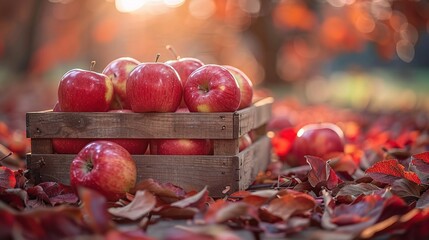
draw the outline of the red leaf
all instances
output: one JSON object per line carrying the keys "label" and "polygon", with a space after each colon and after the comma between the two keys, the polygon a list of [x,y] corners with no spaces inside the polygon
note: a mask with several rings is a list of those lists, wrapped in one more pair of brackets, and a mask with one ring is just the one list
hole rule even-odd
{"label": "red leaf", "polygon": [[278,198],[274,199],[266,206],[265,210],[266,210],[273,215],[281,218],[284,220],[290,219],[288,218],[293,215],[302,213],[312,209],[317,205],[313,197],[307,194],[294,191],[284,191]]}
{"label": "red leaf", "polygon": [[232,219],[235,219],[244,216],[248,213],[249,205],[246,204],[242,202],[228,202],[222,199],[216,201],[210,205],[207,211],[204,215],[204,219],[206,223],[222,223]]}
{"label": "red leaf", "polygon": [[354,201],[358,196],[363,195],[369,195],[377,191],[381,190],[381,188],[377,187],[377,186],[370,183],[361,183],[357,184],[350,184],[345,186],[340,189],[336,195],[337,198],[341,196],[350,196]]}
{"label": "red leaf", "polygon": [[3,188],[3,189],[14,188],[16,184],[16,180],[14,172],[8,168],[3,166],[0,166],[0,189]]}
{"label": "red leaf", "polygon": [[189,207],[194,207],[201,210],[202,209],[205,207],[205,203],[206,203],[208,199],[208,195],[207,186],[206,185],[201,191],[194,195],[181,200],[173,203],[172,202],[171,206],[176,207],[182,208]]}
{"label": "red leaf", "polygon": [[370,195],[359,198],[350,205],[342,204],[335,207],[335,203],[327,191],[323,190],[323,193],[325,201],[325,211],[322,218],[322,226],[326,229],[337,229],[341,231],[358,233],[359,232],[375,223],[383,211],[383,205],[384,199],[379,195]]}
{"label": "red leaf", "polygon": [[179,200],[184,198],[186,194],[186,192],[181,188],[170,183],[165,183],[163,184],[159,183],[153,179],[146,179],[141,182],[137,184],[134,190],[136,191],[141,190],[146,190],[158,197],[166,203],[171,203]]}
{"label": "red leaf", "polygon": [[99,233],[103,233],[107,232],[110,228],[112,223],[109,215],[107,211],[107,202],[105,197],[96,191],[81,187],[78,189],[79,197],[82,202],[82,213],[86,222],[94,232]]}
{"label": "red leaf", "polygon": [[311,169],[308,174],[308,180],[312,187],[316,187],[316,185],[321,184],[326,184],[326,185],[328,189],[332,189],[340,183],[341,181],[333,170],[330,166],[329,163],[321,158],[313,156],[305,156],[307,163],[310,165]]}
{"label": "red leaf", "polygon": [[404,178],[408,180],[416,183],[421,185],[421,182],[416,173],[409,171],[405,171],[405,169],[398,161],[394,159],[384,160],[376,163],[371,167],[366,170],[367,174],[376,181],[384,183],[391,184],[396,180]]}
{"label": "red leaf", "polygon": [[116,230],[110,230],[106,235],[104,239],[107,240],[155,240],[155,238],[150,237],[145,234],[142,230],[136,230],[124,232]]}
{"label": "red leaf", "polygon": [[417,170],[427,174],[429,173],[429,152],[423,152],[425,153],[416,154],[412,156],[411,160],[411,164],[413,164],[417,169]]}
{"label": "red leaf", "polygon": [[31,199],[35,199],[43,201],[45,203],[50,204],[53,206],[64,203],[75,203],[79,200],[73,189],[69,186],[54,182],[44,182],[36,186],[26,189]]}
{"label": "red leaf", "polygon": [[416,208],[420,208],[424,209],[428,207],[429,207],[429,190],[425,190],[427,191],[425,192],[421,195],[419,200],[417,201]]}
{"label": "red leaf", "polygon": [[13,227],[16,221],[15,217],[12,213],[7,211],[3,209],[1,209],[0,212],[0,239],[12,239],[12,235]]}
{"label": "red leaf", "polygon": [[127,218],[128,219],[135,220],[139,219],[147,214],[155,207],[156,203],[156,199],[154,195],[147,191],[137,191],[137,192],[133,200],[127,205],[123,207],[111,208],[110,207],[109,212],[113,215],[117,217]]}
{"label": "red leaf", "polygon": [[0,193],[0,200],[7,204],[11,207],[19,210],[23,210],[27,205],[28,201],[28,195],[26,191],[21,189],[7,189]]}

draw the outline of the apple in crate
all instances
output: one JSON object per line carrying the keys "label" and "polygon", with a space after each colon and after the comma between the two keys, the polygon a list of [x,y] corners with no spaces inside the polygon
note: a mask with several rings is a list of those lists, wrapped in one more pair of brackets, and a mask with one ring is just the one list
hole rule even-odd
{"label": "apple in crate", "polygon": [[[72,69],[63,75],[58,87],[58,100],[61,111],[66,112],[104,112],[110,109],[109,108],[113,97],[113,84],[111,79],[104,74],[98,73],[90,70]],[[91,69],[95,63],[93,61]]]}
{"label": "apple in crate", "polygon": [[299,129],[296,135],[296,138],[293,144],[290,156],[287,157],[287,163],[292,166],[307,165],[306,161],[305,156],[308,155],[316,156],[327,160],[336,154],[340,153],[344,151],[344,135],[342,130],[336,125],[332,123],[319,123],[315,124],[310,124],[306,125]]}
{"label": "apple in crate", "polygon": [[210,140],[202,139],[157,139],[150,141],[150,153],[153,155],[207,155],[211,154],[212,150],[212,143]]}
{"label": "apple in crate", "polygon": [[239,150],[240,152],[252,145],[252,140],[249,134],[247,133],[245,134],[239,138]]}
{"label": "apple in crate", "polygon": [[113,84],[114,92],[114,96],[111,105],[110,109],[131,109],[131,108],[126,92],[126,86],[128,78],[130,73],[140,62],[134,58],[126,57],[122,57],[114,60],[107,65],[102,72],[104,74],[111,78]]}
{"label": "apple in crate", "polygon": [[115,143],[107,141],[94,141],[85,146],[77,155],[73,160],[70,167],[70,181],[72,186],[76,189],[80,186],[86,187],[97,191],[104,195],[109,201],[116,201],[125,195],[125,193],[135,186],[137,174],[136,164],[127,150]]}
{"label": "apple in crate", "polygon": [[223,66],[230,71],[237,81],[238,84],[240,89],[241,96],[240,105],[238,109],[242,109],[248,107],[252,104],[253,94],[253,85],[252,83],[246,74],[237,68],[231,66],[225,65],[227,66]]}
{"label": "apple in crate", "polygon": [[236,80],[232,74],[224,67],[213,64],[201,66],[190,75],[184,88],[184,99],[188,109],[192,112],[233,112],[237,110],[240,104],[240,89]]}
{"label": "apple in crate", "polygon": [[183,89],[179,76],[175,69],[169,65],[157,62],[150,63],[141,63],[131,72],[128,80],[126,90],[130,103],[132,112],[175,112],[179,106],[180,102],[181,102]]}

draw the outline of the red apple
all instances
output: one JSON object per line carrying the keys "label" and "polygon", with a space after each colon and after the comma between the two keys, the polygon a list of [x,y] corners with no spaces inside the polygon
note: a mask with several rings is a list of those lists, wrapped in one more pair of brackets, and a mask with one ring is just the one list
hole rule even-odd
{"label": "red apple", "polygon": [[236,80],[230,72],[225,68],[218,65],[211,64],[209,65],[205,65],[196,70],[190,75],[186,84],[184,87],[184,99],[186,104],[191,112],[233,112],[237,110],[240,104],[240,89]]}
{"label": "red apple", "polygon": [[71,184],[74,188],[78,188],[80,186],[86,187],[97,191],[104,195],[109,201],[116,201],[125,195],[125,193],[135,186],[137,174],[136,164],[126,149],[115,143],[107,141],[94,141],[85,146],[74,159],[70,167],[70,180]]}
{"label": "red apple", "polygon": [[212,143],[210,140],[202,139],[158,139],[150,141],[150,153],[153,155],[210,155],[212,148]]}
{"label": "red apple", "polygon": [[[171,66],[176,70],[180,77],[182,84],[184,87],[190,74],[200,67],[204,65],[203,62],[198,59],[194,58],[181,58],[179,56],[177,60],[170,60],[166,62],[165,63]],[[182,99],[180,106],[182,108],[186,107],[186,104],[183,98]]]}
{"label": "red apple", "polygon": [[[84,147],[93,140],[91,139],[66,138],[56,138],[52,139],[52,145],[54,153],[65,154],[77,154]],[[58,102],[54,105],[53,112],[61,112]]]}
{"label": "red apple", "polygon": [[181,102],[183,89],[178,73],[168,64],[154,62],[156,63],[143,63],[137,66],[130,74],[127,84],[127,92],[131,107],[133,112],[175,112]]}
{"label": "red apple", "polygon": [[55,138],[53,139],[52,140],[52,144],[53,150],[55,153],[64,154],[76,154],[80,152],[86,145],[93,141],[92,139],[88,139],[68,138]]}
{"label": "red apple", "polygon": [[118,144],[126,149],[130,154],[141,155],[145,154],[146,151],[149,144],[149,141],[145,139],[133,139],[122,138],[118,139],[104,139],[104,140],[113,142]]}
{"label": "red apple", "polygon": [[114,97],[111,104],[111,109],[131,109],[131,108],[126,92],[126,86],[128,78],[130,73],[140,62],[134,58],[126,57],[122,57],[114,60],[108,64],[102,72],[104,74],[111,78],[113,84],[114,92]]}
{"label": "red apple", "polygon": [[253,84],[245,73],[238,69],[234,67],[230,66],[223,66],[230,71],[237,81],[238,84],[240,89],[241,96],[240,105],[238,109],[242,109],[248,107],[252,104],[253,94]]}
{"label": "red apple", "polygon": [[297,132],[296,138],[293,144],[290,156],[287,159],[287,163],[292,166],[296,166],[303,165],[307,164],[304,155],[310,155],[315,156],[323,158],[327,160],[328,159],[337,153],[344,151],[344,135],[341,129],[337,125],[330,123],[319,123],[317,124],[310,124],[303,127]]}
{"label": "red apple", "polygon": [[113,84],[110,78],[103,74],[81,69],[74,69],[67,72],[60,81],[58,89],[58,98],[60,109],[64,112],[104,112],[109,109],[113,96]]}
{"label": "red apple", "polygon": [[185,85],[190,74],[200,67],[204,65],[204,63],[198,59],[194,58],[186,57],[188,58],[179,58],[176,60],[170,60],[165,62],[165,64],[167,64],[171,66],[176,70],[180,77],[183,86]]}

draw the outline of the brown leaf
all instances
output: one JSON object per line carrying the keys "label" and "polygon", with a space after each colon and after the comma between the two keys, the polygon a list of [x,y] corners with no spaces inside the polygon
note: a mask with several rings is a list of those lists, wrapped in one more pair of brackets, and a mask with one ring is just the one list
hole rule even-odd
{"label": "brown leaf", "polygon": [[382,189],[373,184],[369,183],[360,183],[358,184],[350,184],[346,185],[340,189],[336,195],[336,197],[343,196],[351,196],[353,200],[357,198],[359,196],[363,194],[364,195],[369,195],[377,191],[378,191]]}
{"label": "brown leaf", "polygon": [[183,189],[170,183],[164,183],[162,184],[158,182],[153,179],[145,179],[137,184],[133,192],[135,192],[139,190],[146,190],[150,192],[154,195],[158,197],[163,201],[166,203],[171,203],[180,200],[184,198],[186,193]]}
{"label": "brown leaf", "polygon": [[327,162],[321,158],[313,156],[305,156],[307,163],[310,165],[311,169],[308,173],[308,180],[312,187],[316,187],[319,183],[324,185],[326,184],[327,189],[332,189],[340,183],[341,181],[338,177],[334,171],[330,166],[328,162]]}
{"label": "brown leaf", "polygon": [[147,191],[137,191],[137,192],[133,200],[127,205],[123,207],[111,208],[108,209],[109,213],[117,217],[128,218],[126,219],[135,220],[139,219],[149,213],[155,207],[156,203],[156,199],[154,195]]}
{"label": "brown leaf", "polygon": [[228,202],[222,199],[220,199],[211,204],[210,205],[207,210],[207,211],[204,215],[204,219],[206,223],[222,223],[232,219],[235,219],[246,215],[250,206],[242,202]]}
{"label": "brown leaf", "polygon": [[410,181],[406,179],[399,179],[395,181],[394,181],[391,187],[391,192],[396,195],[402,198],[419,198],[420,196],[420,186],[414,182]]}
{"label": "brown leaf", "polygon": [[208,195],[207,186],[201,190],[201,191],[194,195],[181,200],[173,203],[172,202],[171,206],[176,207],[182,208],[189,207],[194,207],[198,209],[203,209],[205,206],[206,201],[207,203]]}
{"label": "brown leaf", "polygon": [[274,215],[283,219],[283,220],[287,220],[290,216],[302,213],[312,209],[317,205],[313,197],[307,194],[288,190],[286,194],[282,195],[278,198],[274,199],[266,206],[265,210]]}
{"label": "brown leaf", "polygon": [[105,233],[111,228],[112,224],[110,217],[107,211],[106,198],[102,195],[96,191],[87,188],[81,187],[78,190],[80,200],[82,201],[82,208],[81,210],[84,217],[85,221],[94,232],[99,233]]}
{"label": "brown leaf", "polygon": [[428,207],[429,207],[429,190],[426,190],[420,197],[416,204],[416,208],[419,208],[424,209]]}
{"label": "brown leaf", "polygon": [[416,173],[409,171],[405,171],[404,165],[399,164],[398,160],[392,159],[389,160],[384,160],[376,163],[372,166],[366,170],[366,174],[368,175],[376,181],[389,184],[393,184],[394,181],[400,179],[406,179],[410,181],[414,182],[418,184],[422,184]]}

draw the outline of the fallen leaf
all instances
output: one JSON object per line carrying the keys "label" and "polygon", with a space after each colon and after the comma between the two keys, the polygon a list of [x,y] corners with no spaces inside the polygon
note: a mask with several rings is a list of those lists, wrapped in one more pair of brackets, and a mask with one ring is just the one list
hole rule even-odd
{"label": "fallen leaf", "polygon": [[90,228],[96,233],[104,233],[108,231],[112,227],[112,223],[109,215],[107,211],[107,202],[105,197],[96,191],[87,188],[81,187],[78,189],[79,197],[82,202],[82,208],[81,210],[84,217],[85,221]]}
{"label": "fallen leaf", "polygon": [[135,196],[133,200],[127,205],[123,207],[111,208],[108,209],[109,213],[117,217],[126,218],[132,220],[136,220],[148,214],[155,207],[156,203],[156,199],[154,195],[147,191],[137,191]]}
{"label": "fallen leaf", "polygon": [[220,199],[209,205],[209,206],[204,215],[204,221],[209,224],[214,223],[222,223],[232,219],[240,218],[242,216],[248,215],[247,214],[250,206],[248,204],[241,202],[228,202],[222,199]]}
{"label": "fallen leaf", "polygon": [[150,192],[154,195],[156,196],[166,203],[171,203],[182,199],[185,197],[186,193],[183,189],[177,186],[170,183],[164,183],[162,184],[158,182],[153,179],[145,179],[137,184],[133,191],[133,192],[137,192],[139,190],[146,190]]}
{"label": "fallen leaf", "polygon": [[359,183],[357,184],[350,184],[346,185],[339,190],[335,196],[337,197],[344,196],[350,196],[354,201],[358,196],[363,195],[369,195],[377,191],[381,190],[382,189],[373,184],[369,183]]}
{"label": "fallen leaf", "polygon": [[418,184],[422,184],[416,173],[409,171],[405,171],[405,169],[398,161],[394,159],[384,160],[376,163],[371,167],[366,170],[366,174],[372,178],[376,181],[392,185],[395,180],[402,179],[406,179],[410,181],[414,182]]}
{"label": "fallen leaf", "polygon": [[307,194],[294,191],[285,191],[284,195],[279,196],[279,198],[276,198],[271,201],[263,208],[273,215],[281,218],[285,220],[289,219],[292,215],[303,213],[314,208],[317,205],[313,197]]}
{"label": "fallen leaf", "polygon": [[172,202],[171,206],[176,207],[182,208],[189,207],[194,207],[198,209],[202,209],[206,206],[205,205],[206,200],[207,202],[208,196],[207,186],[201,190],[201,191],[194,195],[181,200],[173,203]]}
{"label": "fallen leaf", "polygon": [[429,172],[429,152],[425,152],[423,153],[412,155],[411,160],[411,166],[413,166],[417,171],[415,172],[419,173],[420,178],[423,183],[427,184],[429,181],[429,176],[428,178]]}
{"label": "fallen leaf", "polygon": [[420,197],[420,185],[419,185],[414,182],[410,181],[406,179],[397,179],[399,180],[394,181],[391,187],[391,192],[396,195],[400,197],[405,199],[406,198],[416,199]]}
{"label": "fallen leaf", "polygon": [[420,197],[416,204],[416,208],[419,208],[424,209],[428,207],[429,207],[429,190],[426,190]]}
{"label": "fallen leaf", "polygon": [[310,165],[311,169],[308,173],[308,180],[312,187],[316,187],[319,184],[326,185],[327,189],[332,189],[340,183],[341,181],[336,174],[334,170],[330,167],[329,163],[321,158],[313,156],[305,156],[307,163]]}
{"label": "fallen leaf", "polygon": [[14,188],[16,184],[16,180],[14,172],[8,168],[4,166],[0,166],[0,189],[3,188],[3,189]]}

